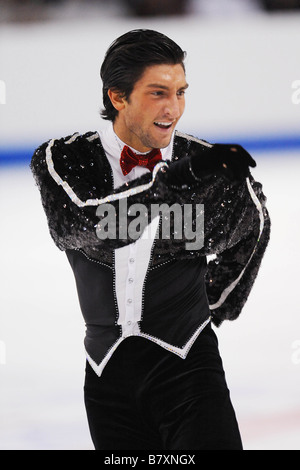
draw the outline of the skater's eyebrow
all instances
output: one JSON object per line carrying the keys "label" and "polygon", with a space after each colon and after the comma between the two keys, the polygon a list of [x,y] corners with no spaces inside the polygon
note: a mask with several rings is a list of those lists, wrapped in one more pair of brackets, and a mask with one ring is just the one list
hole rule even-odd
{"label": "skater's eyebrow", "polygon": [[[157,83],[152,83],[147,85],[148,88],[159,88],[164,90],[168,90],[171,89],[167,86]],[[186,83],[185,85],[179,88],[179,90],[184,90],[188,88],[190,86]]]}

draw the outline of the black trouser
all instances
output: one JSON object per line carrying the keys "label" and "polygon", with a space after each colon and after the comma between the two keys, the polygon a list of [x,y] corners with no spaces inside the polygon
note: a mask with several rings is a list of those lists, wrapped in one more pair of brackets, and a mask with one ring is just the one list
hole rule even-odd
{"label": "black trouser", "polygon": [[138,337],[130,337],[122,342],[103,371],[102,376],[98,377],[88,363],[86,368],[85,391],[85,402],[91,435],[95,448],[99,450],[147,449],[182,450],[242,450],[241,439],[225,379],[216,336],[210,325],[201,333],[184,360],[148,340]]}

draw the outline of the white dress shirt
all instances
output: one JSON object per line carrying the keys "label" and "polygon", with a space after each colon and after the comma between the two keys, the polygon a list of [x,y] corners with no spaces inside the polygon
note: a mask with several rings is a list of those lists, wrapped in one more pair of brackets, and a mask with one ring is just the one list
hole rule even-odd
{"label": "white dress shirt", "polygon": [[[155,235],[159,222],[159,217],[156,217],[151,223],[150,230],[145,230],[142,236],[135,242],[129,245],[115,250],[115,285],[116,295],[119,313],[118,323],[122,328],[122,337],[124,337],[138,334],[140,332],[138,323],[141,319],[142,311],[142,300],[143,290]],[[99,132],[100,138],[107,157],[112,169],[114,189],[150,171],[146,168],[139,166],[134,167],[125,177],[123,174],[120,165],[120,155],[125,143],[120,140],[114,132],[112,123],[109,123],[106,129]],[[170,143],[166,148],[161,150],[163,160],[171,160],[172,156],[174,133]],[[141,153],[133,149],[137,153]]]}

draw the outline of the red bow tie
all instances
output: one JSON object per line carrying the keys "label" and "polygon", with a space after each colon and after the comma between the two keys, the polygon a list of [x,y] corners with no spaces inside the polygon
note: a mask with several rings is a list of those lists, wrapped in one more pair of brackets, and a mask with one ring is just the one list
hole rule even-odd
{"label": "red bow tie", "polygon": [[138,155],[134,152],[127,146],[124,146],[121,154],[120,163],[121,168],[124,175],[126,175],[136,166],[142,166],[147,168],[152,171],[157,162],[163,158],[159,149],[153,149],[150,153],[146,154]]}

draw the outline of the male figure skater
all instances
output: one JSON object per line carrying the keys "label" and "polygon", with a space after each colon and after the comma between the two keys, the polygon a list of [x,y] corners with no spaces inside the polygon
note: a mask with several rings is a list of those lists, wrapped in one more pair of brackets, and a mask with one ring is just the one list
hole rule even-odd
{"label": "male figure skater", "polygon": [[[187,84],[184,63],[185,54],[179,46],[163,34],[149,30],[133,30],[119,37],[108,49],[101,68],[103,87],[103,118],[109,122],[107,129],[50,140],[39,147],[33,156],[31,167],[40,191],[51,234],[57,246],[65,251],[75,276],[80,304],[86,325],[85,347],[87,356],[85,384],[85,402],[91,434],[95,449],[242,450],[242,443],[224,374],[216,336],[210,324],[218,326],[226,319],[232,320],[238,317],[254,283],[268,241],[270,224],[260,183],[255,182],[249,170],[256,163],[243,148],[237,145],[212,144],[177,131],[176,126],[184,110]],[[192,205],[193,228],[199,230],[198,219],[204,216],[203,243],[194,246],[185,231],[178,238],[177,210],[172,220],[162,211],[154,217],[146,211],[145,219],[148,232],[144,229],[136,237],[129,229],[136,207],[148,208],[162,204],[183,209]],[[170,224],[170,236],[163,236],[162,224],[168,220]],[[108,227],[112,220],[116,223],[115,236],[108,236]],[[106,219],[112,207],[115,218]],[[207,263],[208,254],[215,257]]]}

